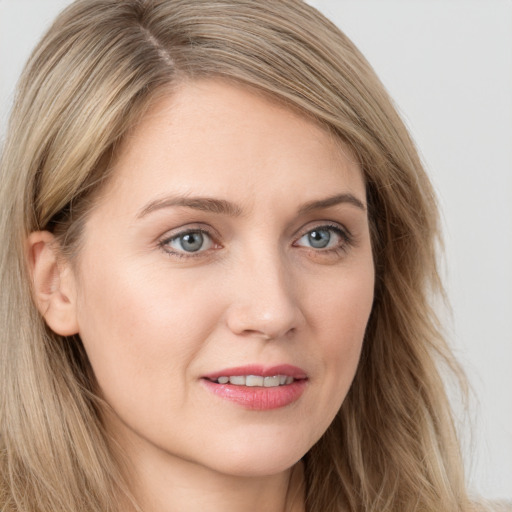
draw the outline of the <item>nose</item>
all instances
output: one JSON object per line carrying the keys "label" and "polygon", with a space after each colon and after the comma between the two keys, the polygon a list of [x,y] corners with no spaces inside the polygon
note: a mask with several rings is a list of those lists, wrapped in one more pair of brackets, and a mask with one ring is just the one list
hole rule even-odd
{"label": "nose", "polygon": [[279,255],[267,253],[240,262],[232,277],[230,284],[232,288],[232,301],[227,311],[227,324],[230,330],[236,335],[260,338],[267,340],[278,339],[290,334],[298,329],[303,325],[305,318],[301,309],[297,285],[289,268]]}

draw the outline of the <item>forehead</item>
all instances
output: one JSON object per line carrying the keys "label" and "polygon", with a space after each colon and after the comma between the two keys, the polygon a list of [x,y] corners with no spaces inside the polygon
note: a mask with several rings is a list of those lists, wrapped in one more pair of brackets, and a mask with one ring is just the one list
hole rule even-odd
{"label": "forehead", "polygon": [[364,182],[361,171],[351,152],[323,126],[301,114],[247,87],[227,83],[220,80],[203,80],[185,83],[172,93],[159,99],[123,141],[115,162],[112,189],[136,192],[137,196],[165,193],[171,187],[173,193],[224,196],[239,196],[240,201],[250,203],[251,197],[264,196],[269,193],[275,197],[291,188],[303,195],[304,202],[312,198],[306,195],[331,195],[334,189],[344,188],[348,192],[364,194]]}

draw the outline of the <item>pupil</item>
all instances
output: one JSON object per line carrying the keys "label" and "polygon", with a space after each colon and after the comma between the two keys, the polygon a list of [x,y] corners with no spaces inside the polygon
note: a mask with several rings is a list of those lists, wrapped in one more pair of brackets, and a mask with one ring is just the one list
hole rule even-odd
{"label": "pupil", "polygon": [[185,251],[192,252],[196,252],[202,247],[203,243],[203,235],[198,232],[194,233],[189,233],[182,236],[180,240],[180,244]]}
{"label": "pupil", "polygon": [[331,236],[329,230],[315,230],[308,235],[309,241],[312,247],[317,248],[325,248],[329,243]]}

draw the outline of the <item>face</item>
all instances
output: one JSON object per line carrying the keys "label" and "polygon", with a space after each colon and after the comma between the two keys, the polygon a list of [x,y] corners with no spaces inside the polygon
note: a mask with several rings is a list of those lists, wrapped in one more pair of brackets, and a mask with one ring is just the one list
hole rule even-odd
{"label": "face", "polygon": [[293,466],[324,433],[344,399],[354,376],[373,299],[374,275],[363,178],[357,163],[323,128],[251,91],[213,80],[188,83],[156,105],[125,141],[115,165],[114,176],[106,187],[86,223],[76,270],[76,320],[102,395],[111,408],[107,423],[111,433],[141,458],[184,461],[225,474],[252,475],[274,474]]}

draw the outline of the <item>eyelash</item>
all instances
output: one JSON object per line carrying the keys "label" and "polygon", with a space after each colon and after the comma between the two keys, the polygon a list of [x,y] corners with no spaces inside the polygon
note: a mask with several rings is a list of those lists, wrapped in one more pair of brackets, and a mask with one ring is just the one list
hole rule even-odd
{"label": "eyelash", "polygon": [[308,247],[316,254],[322,254],[327,255],[329,254],[338,255],[346,253],[350,247],[354,246],[354,240],[350,232],[336,224],[321,224],[308,229],[302,233],[298,239],[293,243],[296,247],[297,242],[307,235],[316,231],[328,231],[333,232],[340,238],[340,242],[335,247],[329,248],[318,248]]}
{"label": "eyelash", "polygon": [[[295,247],[303,247],[312,251],[316,254],[331,254],[338,255],[347,252],[350,247],[354,245],[354,240],[350,233],[346,230],[335,224],[321,224],[305,230],[292,244]],[[172,250],[169,247],[172,242],[177,240],[190,234],[200,234],[209,238],[213,246],[220,247],[220,244],[216,243],[214,235],[208,230],[204,228],[190,228],[167,237],[158,242],[158,246],[168,255],[172,257],[185,258],[191,258],[202,257],[209,248],[203,250],[199,249],[195,252]],[[316,231],[326,231],[333,232],[342,240],[334,247],[326,249],[322,248],[306,247],[297,245],[297,242],[307,235]]]}
{"label": "eyelash", "polygon": [[201,234],[204,238],[204,234],[210,239],[213,246],[220,246],[215,242],[214,235],[210,231],[204,228],[189,228],[167,237],[160,241],[158,245],[167,255],[180,258],[191,258],[204,256],[205,250],[199,250],[195,252],[177,251],[169,248],[169,244],[189,234]]}

